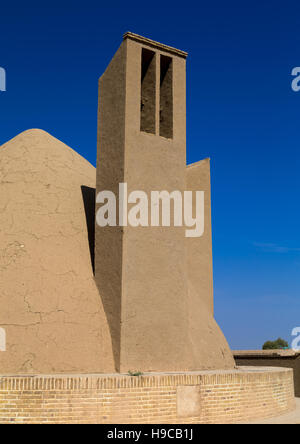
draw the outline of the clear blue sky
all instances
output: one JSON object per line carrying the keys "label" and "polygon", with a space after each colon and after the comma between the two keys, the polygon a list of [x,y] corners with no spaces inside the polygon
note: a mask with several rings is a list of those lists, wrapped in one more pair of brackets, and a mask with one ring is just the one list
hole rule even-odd
{"label": "clear blue sky", "polygon": [[0,145],[25,129],[42,128],[66,143],[95,164],[96,148],[97,81],[121,42],[123,33],[128,30],[179,48],[189,52],[187,86],[188,164],[209,156],[212,161],[212,199],[215,299],[216,317],[233,348],[260,348],[264,341],[282,336],[289,341],[292,328],[300,325],[300,235],[299,231],[300,161],[300,94],[291,90],[291,69],[300,65],[300,3],[295,1],[191,1],[179,2],[155,0],[151,2],[131,1],[98,2],[94,1],[3,1],[0,10],[0,67],[7,69],[7,92],[0,94]]}

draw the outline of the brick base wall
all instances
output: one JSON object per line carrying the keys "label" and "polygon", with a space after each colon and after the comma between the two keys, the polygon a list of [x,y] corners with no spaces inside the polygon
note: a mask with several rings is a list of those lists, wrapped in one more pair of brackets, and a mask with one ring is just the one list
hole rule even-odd
{"label": "brick base wall", "polygon": [[98,375],[0,376],[0,423],[65,423],[191,423],[229,423],[271,417],[293,410],[295,406],[293,382],[293,373],[291,369],[243,367],[233,371],[198,372],[175,374],[148,374],[137,377],[122,375]]}
{"label": "brick base wall", "polygon": [[258,350],[260,351],[235,351],[233,352],[236,364],[239,366],[278,367],[291,368],[294,370],[294,382],[295,396],[300,398],[300,352],[295,351],[291,350],[272,350],[264,351]]}

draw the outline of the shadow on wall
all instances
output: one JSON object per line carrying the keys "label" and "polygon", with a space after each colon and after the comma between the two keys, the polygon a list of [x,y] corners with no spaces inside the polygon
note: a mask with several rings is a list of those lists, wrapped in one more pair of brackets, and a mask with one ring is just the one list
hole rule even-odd
{"label": "shadow on wall", "polygon": [[81,186],[81,189],[84,205],[86,219],[88,235],[90,254],[93,271],[95,274],[95,206],[96,192],[95,188],[91,188],[86,186]]}
{"label": "shadow on wall", "polygon": [[[108,226],[102,229],[107,230],[108,234],[103,237],[108,242],[103,247],[103,251],[97,255],[98,260],[97,265],[97,273],[98,277],[96,280],[98,290],[103,306],[110,331],[116,372],[120,372],[120,315],[121,307],[120,303],[121,287],[122,265],[122,227],[110,227]],[[85,186],[81,186],[82,195],[84,206],[88,235],[91,263],[95,276],[95,249],[96,217],[95,213],[96,209],[96,189]],[[109,279],[103,278],[109,275]]]}

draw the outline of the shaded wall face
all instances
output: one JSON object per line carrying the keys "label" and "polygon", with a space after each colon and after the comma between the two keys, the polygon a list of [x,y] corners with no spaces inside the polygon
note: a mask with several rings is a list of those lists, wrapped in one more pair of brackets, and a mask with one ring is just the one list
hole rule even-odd
{"label": "shaded wall face", "polygon": [[[123,42],[99,82],[98,134],[96,194],[105,190],[113,191],[117,197],[119,183],[124,181],[125,108],[126,74],[126,42]],[[121,298],[122,292],[122,265],[123,233],[121,228],[108,226],[101,228],[95,222],[95,278],[109,325],[115,362],[115,368],[119,371],[120,353]],[[96,202],[96,212],[101,206]]]}
{"label": "shaded wall face", "polygon": [[200,237],[186,238],[187,252],[187,266],[189,282],[198,293],[212,315],[214,313],[213,290],[213,275],[212,252],[211,212],[210,159],[206,159],[186,167],[186,189],[194,192],[194,198],[197,191],[204,191],[204,234]]}
{"label": "shaded wall face", "polygon": [[295,396],[300,398],[300,356],[295,358],[239,358],[235,358],[235,361],[238,366],[254,366],[275,367],[292,368],[294,371],[294,378]]}

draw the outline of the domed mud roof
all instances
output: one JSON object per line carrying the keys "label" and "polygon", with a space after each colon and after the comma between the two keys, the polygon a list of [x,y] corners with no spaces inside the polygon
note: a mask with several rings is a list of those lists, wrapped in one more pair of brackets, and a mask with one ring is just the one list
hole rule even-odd
{"label": "domed mud roof", "polygon": [[109,372],[114,371],[110,334],[100,296],[94,281],[93,268],[93,232],[95,192],[95,169],[92,165],[70,148],[44,131],[35,129],[25,132],[0,147],[0,327],[5,328],[7,340],[7,351],[0,354],[0,373],[10,373],[95,372],[100,371]]}

